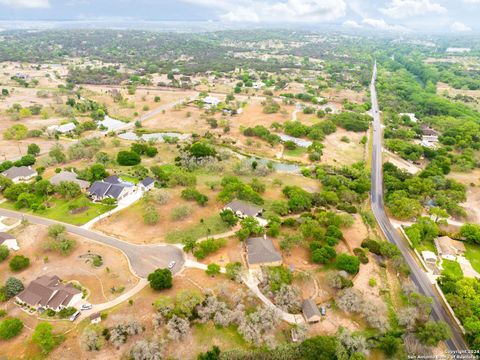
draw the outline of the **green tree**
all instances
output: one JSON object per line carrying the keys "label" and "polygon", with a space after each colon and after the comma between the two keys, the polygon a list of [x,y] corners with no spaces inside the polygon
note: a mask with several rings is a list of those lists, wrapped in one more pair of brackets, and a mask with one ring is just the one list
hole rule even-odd
{"label": "green tree", "polygon": [[391,334],[388,334],[383,337],[380,340],[378,347],[384,352],[387,357],[393,357],[397,352],[399,348],[401,343],[400,339]]}
{"label": "green tree", "polygon": [[28,145],[27,153],[31,155],[36,156],[40,153],[41,149],[40,148],[37,144],[33,143],[32,143]]}
{"label": "green tree", "polygon": [[5,285],[5,294],[7,298],[11,298],[15,296],[24,290],[24,286],[22,282],[18,279],[14,277],[9,277],[6,282]]}
{"label": "green tree", "polygon": [[228,225],[231,226],[231,227],[236,225],[238,221],[238,217],[232,211],[228,209],[227,209],[220,211],[220,216],[223,221]]}
{"label": "green tree", "polygon": [[437,346],[440,341],[447,340],[450,336],[449,330],[447,324],[444,322],[439,322],[429,321],[424,324],[418,327],[416,332],[416,336],[420,341],[422,343],[426,345],[433,346]]}
{"label": "green tree", "polygon": [[175,307],[175,313],[179,314],[179,316],[183,316],[187,318],[191,317],[196,307],[204,301],[204,297],[199,291],[193,290],[187,290],[185,289],[178,292],[176,296]]}
{"label": "green tree", "polygon": [[230,263],[226,264],[225,268],[226,272],[226,276],[231,280],[238,280],[239,278],[242,267],[241,263],[239,262],[233,262],[235,263]]}
{"label": "green tree", "polygon": [[336,265],[337,269],[346,271],[351,274],[355,274],[358,273],[360,264],[359,258],[343,253],[342,254],[338,255],[336,261]]}
{"label": "green tree", "polygon": [[53,224],[48,227],[48,236],[49,236],[57,240],[62,239],[64,236],[66,229],[64,225],[60,224]]}
{"label": "green tree", "polygon": [[301,343],[300,348],[300,352],[303,360],[337,360],[336,351],[338,343],[335,337],[331,336],[316,336],[306,340]]}
{"label": "green tree", "polygon": [[460,235],[468,242],[473,243],[480,244],[480,225],[474,224],[465,224],[461,226],[460,231]]}
{"label": "green tree", "polygon": [[22,270],[29,266],[30,262],[29,258],[26,257],[22,255],[16,255],[10,260],[9,265],[10,269],[15,272],[17,272]]}
{"label": "green tree", "polygon": [[49,152],[49,156],[55,160],[57,164],[58,163],[64,163],[66,160],[66,156],[64,152],[63,151],[64,149],[62,145],[60,144],[55,144],[51,149]]}
{"label": "green tree", "polygon": [[77,197],[81,194],[81,190],[80,186],[76,183],[71,181],[61,181],[55,188],[56,192],[66,199],[73,199]]}
{"label": "green tree", "polygon": [[156,270],[148,275],[148,280],[152,289],[157,290],[167,289],[172,287],[173,283],[172,276],[172,272],[168,269],[156,269]]}
{"label": "green tree", "polygon": [[140,155],[132,151],[120,151],[117,155],[117,161],[119,165],[128,166],[136,165],[140,163],[141,161]]}
{"label": "green tree", "polygon": [[43,353],[47,354],[51,352],[57,344],[57,343],[53,334],[53,327],[51,324],[44,322],[40,322],[36,327],[32,335],[32,341],[39,346]]}
{"label": "green tree", "polygon": [[212,349],[204,353],[201,353],[197,356],[197,360],[220,360],[220,354],[221,352],[218,346],[213,346]]}
{"label": "green tree", "polygon": [[219,265],[214,263],[212,263],[207,266],[207,270],[205,272],[210,276],[214,276],[219,274],[221,269]]}
{"label": "green tree", "polygon": [[7,340],[19,335],[23,328],[23,323],[20,319],[16,318],[8,318],[1,321],[0,322],[0,339],[5,340]]}
{"label": "green tree", "polygon": [[324,264],[328,262],[336,257],[336,252],[334,248],[328,245],[325,245],[325,246],[319,249],[314,250],[312,253],[312,261],[316,263],[319,263]]}

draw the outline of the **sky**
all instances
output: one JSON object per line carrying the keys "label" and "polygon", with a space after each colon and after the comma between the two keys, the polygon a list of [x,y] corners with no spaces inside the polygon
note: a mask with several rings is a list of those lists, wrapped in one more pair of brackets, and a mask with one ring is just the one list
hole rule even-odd
{"label": "sky", "polygon": [[428,32],[443,32],[464,34],[474,32],[480,32],[480,0],[0,0],[0,21],[72,21],[111,22],[116,23],[157,21],[208,22],[247,28],[252,25],[277,27],[283,25],[302,27],[333,26],[354,30],[395,31],[407,33]]}

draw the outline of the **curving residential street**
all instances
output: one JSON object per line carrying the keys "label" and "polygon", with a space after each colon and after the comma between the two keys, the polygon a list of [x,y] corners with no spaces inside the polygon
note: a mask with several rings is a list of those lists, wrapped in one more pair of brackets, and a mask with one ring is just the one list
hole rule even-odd
{"label": "curving residential street", "polygon": [[377,67],[375,62],[370,89],[372,106],[373,124],[373,142],[371,183],[371,207],[378,223],[383,233],[388,240],[398,246],[403,256],[411,271],[411,279],[418,288],[419,292],[431,298],[432,300],[432,318],[437,321],[441,320],[446,322],[450,326],[451,332],[451,338],[446,342],[450,351],[466,350],[468,348],[462,335],[455,321],[444,308],[439,295],[420,266],[415,260],[411,251],[405,244],[398,233],[392,225],[388,217],[385,212],[384,203],[383,175],[382,168],[382,131],[375,83],[377,75]]}
{"label": "curving residential street", "polygon": [[157,268],[166,268],[171,261],[177,262],[172,270],[174,274],[181,270],[185,261],[183,252],[179,247],[171,245],[138,245],[129,243],[104,234],[77,226],[49,219],[14,211],[4,209],[0,209],[0,216],[5,216],[18,219],[27,219],[30,223],[48,226],[54,224],[63,224],[68,232],[82,236],[92,241],[113,247],[123,252],[127,258],[132,272],[141,278],[145,278]]}

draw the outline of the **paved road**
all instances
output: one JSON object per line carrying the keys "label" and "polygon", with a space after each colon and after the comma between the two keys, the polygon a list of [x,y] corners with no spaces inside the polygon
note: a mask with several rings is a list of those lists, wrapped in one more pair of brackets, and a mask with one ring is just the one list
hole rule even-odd
{"label": "paved road", "polygon": [[127,258],[130,266],[133,273],[142,278],[146,278],[154,269],[167,267],[171,260],[176,261],[176,266],[171,270],[174,274],[181,270],[185,261],[183,251],[178,247],[171,245],[142,245],[132,244],[101,233],[76,226],[49,219],[10,210],[0,209],[0,216],[5,216],[18,219],[25,219],[34,224],[38,224],[48,226],[54,224],[63,224],[68,232],[82,236],[92,241],[107,245],[115,248],[123,252]]}
{"label": "paved road", "polygon": [[411,278],[418,288],[421,293],[432,298],[432,318],[437,321],[442,320],[450,325],[452,335],[451,339],[446,342],[448,347],[452,351],[469,349],[468,348],[455,321],[447,312],[444,307],[437,292],[418,263],[415,260],[411,251],[404,243],[396,230],[395,230],[385,212],[384,203],[383,175],[382,168],[382,131],[375,84],[377,73],[377,68],[375,63],[370,87],[373,119],[373,142],[372,165],[371,182],[372,180],[371,197],[371,204],[373,212],[382,231],[387,239],[398,246],[402,254],[411,270]]}

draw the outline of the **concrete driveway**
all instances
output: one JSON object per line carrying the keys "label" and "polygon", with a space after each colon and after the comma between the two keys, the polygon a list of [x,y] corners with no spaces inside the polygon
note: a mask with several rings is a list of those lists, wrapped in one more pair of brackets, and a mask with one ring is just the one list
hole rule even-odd
{"label": "concrete driveway", "polygon": [[31,223],[47,226],[54,224],[62,224],[68,232],[82,236],[87,239],[92,241],[110,246],[123,252],[127,258],[132,272],[141,278],[145,278],[157,268],[166,268],[171,261],[175,261],[176,265],[171,269],[173,274],[179,272],[182,268],[185,261],[183,251],[178,247],[171,245],[142,245],[132,244],[101,233],[73,225],[24,213],[4,209],[0,209],[0,216],[5,216],[18,219],[23,219],[27,220]]}

